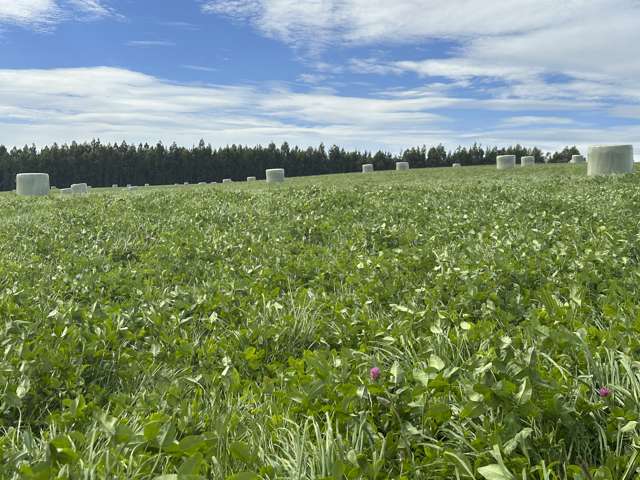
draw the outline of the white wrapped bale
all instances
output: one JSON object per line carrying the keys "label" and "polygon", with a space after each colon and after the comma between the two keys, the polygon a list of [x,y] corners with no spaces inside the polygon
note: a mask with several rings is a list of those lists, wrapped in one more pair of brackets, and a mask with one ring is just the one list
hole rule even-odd
{"label": "white wrapped bale", "polygon": [[232,179],[226,178],[227,179],[223,179],[222,182],[223,183],[231,183],[232,181]]}
{"label": "white wrapped bale", "polygon": [[581,164],[586,163],[584,156],[580,155],[572,155],[572,157],[569,163],[574,164]]}
{"label": "white wrapped bale", "polygon": [[396,162],[396,170],[399,171],[403,171],[411,169],[408,162]]}
{"label": "white wrapped bale", "polygon": [[514,168],[516,163],[516,159],[515,155],[502,155],[497,157],[496,161],[497,169],[500,170]]}
{"label": "white wrapped bale", "polygon": [[266,175],[266,183],[280,183],[284,182],[285,178],[285,170],[281,168],[275,169],[268,169],[265,171]]}
{"label": "white wrapped bale", "polygon": [[453,162],[452,167],[459,168],[462,166],[460,163],[454,163]]}
{"label": "white wrapped bale", "polygon": [[256,177],[254,176],[248,176],[246,180],[247,182],[251,182],[256,181]]}
{"label": "white wrapped bale", "polygon": [[524,156],[522,157],[521,158],[521,165],[522,167],[529,166],[534,166],[535,164],[535,157],[533,156]]}
{"label": "white wrapped bale", "polygon": [[589,176],[620,174],[632,173],[634,169],[634,162],[633,149],[632,145],[616,145],[612,146],[589,146],[588,155],[587,171]]}
{"label": "white wrapped bale", "polygon": [[145,183],[144,185],[145,187],[149,187],[151,185],[149,183]]}
{"label": "white wrapped bale", "polygon": [[16,194],[22,196],[47,196],[50,190],[50,184],[49,175],[45,173],[21,173],[16,175]]}
{"label": "white wrapped bale", "polygon": [[129,185],[127,186],[128,190],[137,190],[138,187],[137,186]]}
{"label": "white wrapped bale", "polygon": [[117,189],[118,188],[118,184],[112,184],[112,188]]}
{"label": "white wrapped bale", "polygon": [[88,192],[88,185],[85,183],[80,183],[76,184],[72,184],[70,188],[71,189],[71,193],[76,194],[87,194]]}
{"label": "white wrapped bale", "polygon": [[362,173],[372,173],[374,170],[374,168],[373,164],[363,164],[362,167]]}
{"label": "white wrapped bale", "polygon": [[198,182],[198,185],[205,185],[208,183],[204,182]]}
{"label": "white wrapped bale", "polygon": [[63,195],[70,195],[72,193],[71,188],[64,188],[60,190],[60,193]]}

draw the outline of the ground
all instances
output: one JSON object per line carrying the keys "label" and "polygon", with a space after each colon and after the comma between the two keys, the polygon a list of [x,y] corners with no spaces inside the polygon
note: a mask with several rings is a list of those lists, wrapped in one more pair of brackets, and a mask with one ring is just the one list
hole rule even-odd
{"label": "ground", "polygon": [[640,175],[588,179],[584,165],[547,165],[499,172],[489,167],[430,169],[288,179],[284,185],[253,183],[142,189],[97,189],[85,197],[19,198],[9,192],[0,196],[0,478],[245,479],[394,478],[423,479],[635,479],[640,402],[640,310],[638,300],[640,245]]}

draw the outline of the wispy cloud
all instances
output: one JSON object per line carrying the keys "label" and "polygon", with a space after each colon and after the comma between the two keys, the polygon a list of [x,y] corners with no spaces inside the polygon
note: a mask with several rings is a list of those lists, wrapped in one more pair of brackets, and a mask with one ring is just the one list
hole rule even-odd
{"label": "wispy cloud", "polygon": [[[534,109],[585,108],[609,109],[612,115],[631,117],[640,109],[640,89],[636,80],[640,75],[637,46],[640,42],[640,3],[636,0],[600,0],[559,2],[555,0],[517,0],[506,2],[499,0],[407,0],[392,2],[385,0],[310,0],[302,3],[297,0],[209,0],[203,3],[203,11],[249,24],[263,35],[279,40],[298,49],[321,49],[337,46],[386,46],[402,44],[423,45],[433,39],[446,41],[449,46],[447,51],[420,59],[410,58],[380,59],[375,57],[355,58],[345,64],[349,71],[356,74],[390,76],[415,75],[430,83],[462,85],[470,97],[483,98],[488,109],[512,109],[515,104]],[[317,61],[317,73],[325,74],[322,61]]]}
{"label": "wispy cloud", "polygon": [[187,69],[196,71],[207,72],[215,72],[219,70],[219,69],[211,67],[198,65],[183,65],[180,67]]}
{"label": "wispy cloud", "polygon": [[162,21],[157,23],[159,25],[174,28],[178,28],[188,30],[195,30],[199,29],[199,26],[193,23],[181,21]]}
{"label": "wispy cloud", "polygon": [[86,20],[108,17],[123,18],[116,11],[102,0],[0,0],[0,24],[11,24],[34,29],[48,29],[60,22],[73,19]]}
{"label": "wispy cloud", "polygon": [[546,116],[515,116],[504,119],[500,124],[506,127],[540,126],[553,125],[572,125],[576,123],[573,119],[564,117]]}
{"label": "wispy cloud", "polygon": [[[538,117],[513,115],[524,106],[519,100],[496,101],[448,96],[445,91],[396,90],[393,95],[378,94],[372,97],[339,95],[319,88],[302,92],[280,87],[252,85],[236,86],[179,84],[129,70],[101,67],[90,68],[42,70],[0,70],[0,143],[8,145],[79,141],[100,137],[103,141],[154,142],[159,140],[190,145],[203,138],[215,145],[268,143],[272,141],[303,145],[336,143],[348,147],[397,151],[411,145],[444,143],[448,147],[475,142],[505,144],[518,142],[553,149],[569,144],[586,145],[590,143],[625,142],[640,137],[640,124],[596,128],[565,120],[564,116],[553,116],[542,121]],[[481,118],[487,112],[497,115],[506,114],[503,122],[482,120],[472,127],[457,124],[455,112],[460,110]]]}
{"label": "wispy cloud", "polygon": [[133,41],[128,41],[126,44],[133,47],[171,47],[176,45],[176,43],[172,41],[162,40],[135,40]]}

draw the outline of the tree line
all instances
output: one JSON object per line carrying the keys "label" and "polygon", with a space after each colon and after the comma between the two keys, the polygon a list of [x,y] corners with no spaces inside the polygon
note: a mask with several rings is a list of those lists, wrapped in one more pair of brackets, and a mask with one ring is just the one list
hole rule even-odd
{"label": "tree line", "polygon": [[567,163],[573,154],[580,154],[576,147],[568,147],[552,154],[544,154],[539,148],[529,148],[518,145],[502,148],[475,145],[447,151],[443,145],[410,148],[396,155],[386,152],[348,151],[335,145],[327,150],[323,144],[305,149],[290,146],[285,142],[279,147],[272,143],[265,147],[260,145],[251,147],[237,145],[215,148],[201,140],[197,146],[186,148],[173,144],[167,148],[163,143],[130,145],[125,142],[104,144],[97,140],[90,142],[47,146],[38,150],[35,145],[9,149],[0,144],[0,190],[11,190],[15,188],[15,175],[22,172],[42,172],[50,174],[51,186],[65,187],[73,183],[85,182],[96,187],[105,187],[113,184],[126,185],[189,183],[220,181],[225,178],[244,180],[248,175],[263,179],[265,168],[284,168],[288,177],[354,172],[361,171],[361,164],[372,163],[376,171],[394,169],[396,161],[408,161],[412,168],[445,167],[457,162],[464,166],[495,164],[497,155],[513,154],[518,157],[533,155],[537,162]]}

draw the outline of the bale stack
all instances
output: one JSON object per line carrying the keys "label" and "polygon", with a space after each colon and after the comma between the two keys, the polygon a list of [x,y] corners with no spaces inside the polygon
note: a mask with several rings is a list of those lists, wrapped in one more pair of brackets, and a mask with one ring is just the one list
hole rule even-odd
{"label": "bale stack", "polygon": [[284,182],[285,178],[285,170],[281,168],[277,168],[275,169],[268,169],[265,171],[267,183],[280,183]]}
{"label": "bale stack", "polygon": [[76,194],[87,194],[88,192],[88,185],[85,183],[79,183],[77,184],[72,184],[70,187],[71,193]]}
{"label": "bale stack", "polygon": [[45,173],[21,173],[16,175],[16,194],[20,196],[47,196],[50,190],[50,184],[49,175]]}
{"label": "bale stack", "polygon": [[588,161],[587,170],[588,176],[594,176],[632,173],[634,169],[633,149],[632,145],[614,145],[612,146],[590,146],[588,152]]}
{"label": "bale stack", "polygon": [[516,159],[515,155],[503,155],[501,156],[497,156],[496,163],[498,171],[499,170],[514,168],[516,163]]}

